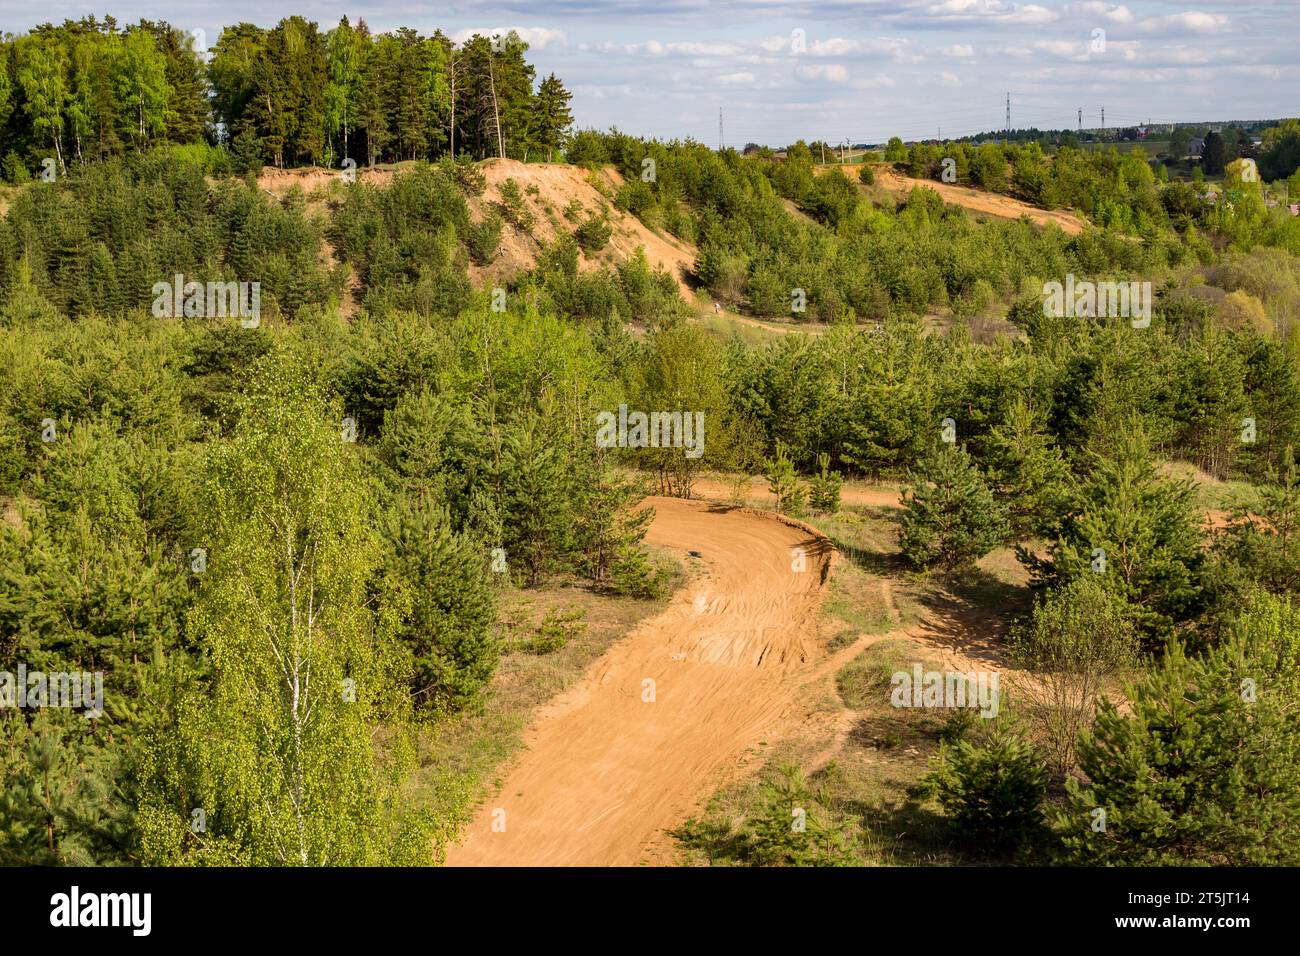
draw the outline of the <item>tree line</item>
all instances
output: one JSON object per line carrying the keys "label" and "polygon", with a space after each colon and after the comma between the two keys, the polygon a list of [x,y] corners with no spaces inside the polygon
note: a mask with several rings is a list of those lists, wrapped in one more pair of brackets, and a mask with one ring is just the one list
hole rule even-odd
{"label": "tree line", "polygon": [[439,30],[426,37],[409,27],[374,35],[362,20],[353,25],[346,17],[328,31],[299,16],[287,17],[269,29],[244,22],[224,29],[210,50],[200,49],[198,38],[166,23],[145,20],[121,28],[114,19],[89,17],[59,25],[45,24],[0,43],[0,172],[8,182],[23,182],[33,173],[63,175],[70,165],[168,144],[211,149],[202,153],[214,172],[309,164],[375,163],[464,154],[477,159],[497,155],[527,160],[552,158],[563,145],[571,122],[570,93],[553,73],[536,84],[535,70],[525,59],[527,45],[514,33],[490,37],[475,35],[458,45]]}

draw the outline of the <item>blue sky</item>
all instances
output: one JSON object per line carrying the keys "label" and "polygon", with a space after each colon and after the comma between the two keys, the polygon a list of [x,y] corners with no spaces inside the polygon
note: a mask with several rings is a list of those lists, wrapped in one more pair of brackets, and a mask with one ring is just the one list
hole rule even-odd
{"label": "blue sky", "polygon": [[404,25],[458,36],[514,28],[531,43],[530,57],[543,75],[554,70],[573,91],[578,126],[617,127],[632,134],[718,142],[718,108],[724,109],[726,144],[740,146],[749,141],[782,146],[799,138],[872,143],[888,137],[956,136],[1002,126],[1007,91],[1011,92],[1013,126],[1073,127],[1081,107],[1084,127],[1096,127],[1104,106],[1107,127],[1152,122],[1262,118],[1300,115],[1300,20],[1297,0],[1183,0],[1179,2],[1009,2],[1005,0],[723,0],[459,0],[437,5],[377,0],[339,5],[311,0],[227,0],[219,4],[177,0],[93,4],[0,0],[0,25],[17,33],[36,23],[110,12],[123,23],[146,17],[205,31],[211,43],[223,25],[244,20],[267,25],[294,12],[331,27],[342,15],[364,18],[376,32]]}

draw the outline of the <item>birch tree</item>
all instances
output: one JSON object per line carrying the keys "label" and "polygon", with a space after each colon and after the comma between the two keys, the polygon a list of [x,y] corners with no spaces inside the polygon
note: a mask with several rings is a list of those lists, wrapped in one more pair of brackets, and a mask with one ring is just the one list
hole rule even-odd
{"label": "birch tree", "polygon": [[66,171],[62,147],[64,127],[64,112],[69,96],[66,77],[68,68],[67,54],[57,42],[36,36],[20,38],[15,47],[17,85],[22,92],[33,135],[38,141],[51,143],[60,171]]}
{"label": "birch tree", "polygon": [[326,42],[328,79],[325,94],[325,112],[326,132],[331,135],[342,133],[342,158],[350,157],[350,134],[357,122],[357,102],[360,95],[363,63],[367,38],[351,26],[345,16],[336,28],[328,34]]}
{"label": "birch tree", "polygon": [[[152,776],[171,781],[142,816],[146,857],[156,862],[239,862],[246,865],[362,865],[434,862],[440,835],[427,815],[404,812],[397,804],[397,788],[410,756],[403,728],[407,674],[390,634],[403,610],[389,607],[378,617],[367,605],[367,586],[380,558],[355,445],[345,441],[341,415],[316,388],[306,363],[282,350],[262,359],[243,398],[236,433],[212,453],[206,498],[211,519],[209,561],[191,625],[213,667],[209,686],[183,703],[174,744],[160,743]],[[195,810],[202,811],[203,830],[194,831]]]}

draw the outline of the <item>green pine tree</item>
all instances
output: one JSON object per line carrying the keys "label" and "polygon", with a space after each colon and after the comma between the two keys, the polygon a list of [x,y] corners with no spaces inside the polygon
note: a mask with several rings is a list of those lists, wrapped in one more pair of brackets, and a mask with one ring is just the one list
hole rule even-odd
{"label": "green pine tree", "polygon": [[1053,441],[1043,419],[1024,398],[1018,398],[1008,409],[1005,419],[991,430],[986,440],[990,481],[1000,500],[1007,503],[1010,536],[1017,540],[1049,533],[1065,509],[1071,477],[1067,462]]}
{"label": "green pine tree", "polygon": [[574,120],[569,105],[572,95],[552,72],[539,85],[532,107],[533,115],[529,138],[530,144],[541,152],[546,161],[553,161],[556,154],[565,147],[568,132]]}
{"label": "green pine tree", "polygon": [[1092,731],[1083,733],[1078,747],[1085,781],[1068,780],[1069,806],[1055,818],[1067,857],[1074,862],[1108,865],[1296,865],[1300,860],[1300,711],[1300,611],[1288,601],[1260,595],[1228,640],[1202,658],[1190,657],[1173,641],[1160,663],[1127,690],[1125,707],[1103,700]]}
{"label": "green pine tree", "polygon": [[944,443],[909,476],[909,486],[904,493],[899,545],[906,558],[916,567],[954,570],[969,566],[997,546],[1007,532],[1004,512],[965,449],[952,443]]}
{"label": "green pine tree", "polygon": [[1023,552],[1020,558],[1030,566],[1037,580],[1059,583],[1094,574],[1131,606],[1149,647],[1159,647],[1160,639],[1180,624],[1196,616],[1204,603],[1206,557],[1202,547],[1203,533],[1190,482],[1163,479],[1156,470],[1143,432],[1131,426],[1114,439],[1117,452],[1112,458],[1093,454],[1091,470],[1075,493],[1072,511],[1067,515],[1045,561]]}
{"label": "green pine tree", "polygon": [[807,490],[799,480],[794,464],[784,443],[778,440],[775,455],[765,461],[764,467],[770,491],[776,499],[775,508],[781,514],[801,515],[807,502]]}
{"label": "green pine tree", "polygon": [[839,511],[842,477],[838,472],[830,472],[830,454],[823,453],[818,456],[820,472],[809,480],[810,503],[813,510],[821,514],[833,514]]}
{"label": "green pine tree", "polygon": [[411,654],[414,662],[413,695],[418,706],[433,709],[460,709],[472,701],[494,672],[499,654],[492,632],[495,616],[495,595],[486,577],[487,557],[483,550],[452,531],[446,510],[419,499],[411,504],[401,500],[387,516],[383,528],[385,544],[382,578],[388,592],[407,592],[395,602],[407,611],[396,634]]}

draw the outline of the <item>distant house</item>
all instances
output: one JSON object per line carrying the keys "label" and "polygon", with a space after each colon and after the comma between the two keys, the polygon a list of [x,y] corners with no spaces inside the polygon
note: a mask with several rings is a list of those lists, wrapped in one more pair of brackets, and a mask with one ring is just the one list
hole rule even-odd
{"label": "distant house", "polygon": [[1205,140],[1200,137],[1196,137],[1189,140],[1188,151],[1188,155],[1193,158],[1199,158],[1203,153],[1205,144]]}

